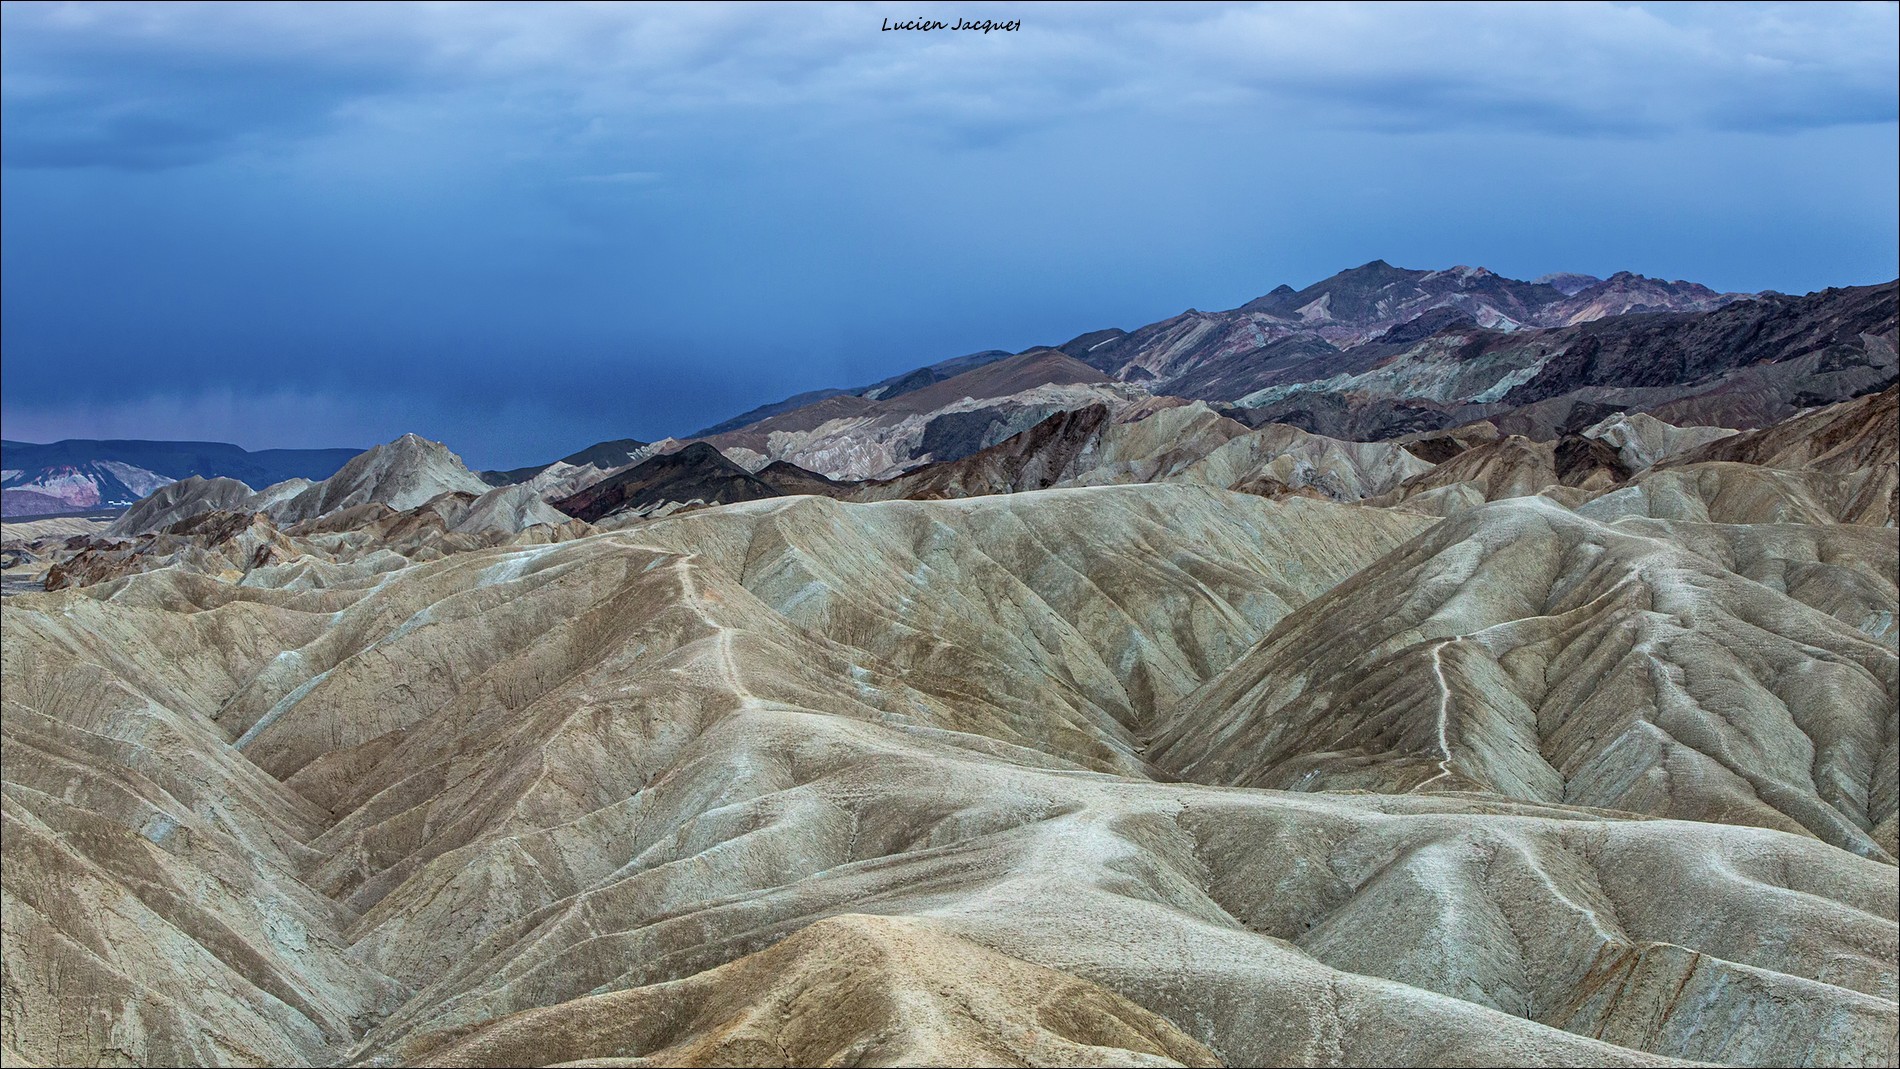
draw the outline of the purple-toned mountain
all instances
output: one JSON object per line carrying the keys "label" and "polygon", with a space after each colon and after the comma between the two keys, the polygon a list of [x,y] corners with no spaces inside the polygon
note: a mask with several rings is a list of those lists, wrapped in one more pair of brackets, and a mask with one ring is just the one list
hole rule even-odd
{"label": "purple-toned mountain", "polygon": [[[954,460],[986,447],[1052,413],[1108,400],[1108,396],[1009,398],[1022,390],[1080,382],[1091,371],[1105,387],[1235,405],[1245,422],[1285,421],[1322,434],[1364,440],[1444,427],[1542,402],[1511,429],[1541,437],[1578,430],[1617,410],[1678,402],[1677,421],[1752,426],[1782,418],[1800,406],[1852,397],[1891,378],[1891,291],[1835,291],[1806,298],[1720,293],[1699,284],[1618,272],[1607,278],[1561,273],[1526,283],[1477,266],[1420,271],[1377,260],[1296,290],[1286,285],[1230,311],[1185,313],[1133,330],[1093,330],[1052,349],[1071,360],[1052,362],[1043,346],[999,362],[989,352],[897,376],[878,387],[803,395],[723,423],[709,441],[847,478],[886,477],[917,459]],[[906,419],[909,451],[881,449],[862,457],[863,420]],[[1805,356],[1809,361],[1727,381],[1724,376]],[[990,417],[992,409],[1019,413],[1006,425]],[[1035,368],[1058,376],[1037,382],[1021,373]],[[1614,391],[1634,385],[1652,391],[1624,398]],[[942,377],[981,359],[980,369]],[[1009,388],[996,387],[1001,368]],[[1714,390],[1716,401],[1694,401]]]}
{"label": "purple-toned mountain", "polygon": [[353,449],[278,449],[250,451],[224,442],[69,439],[49,444],[10,441],[0,442],[0,511],[9,518],[85,511],[122,509],[164,485],[193,476],[236,479],[259,487],[291,478],[324,479],[361,451]]}
{"label": "purple-toned mountain", "polygon": [[1365,441],[1488,418],[1509,432],[1545,439],[1580,430],[1616,411],[1643,411],[1674,424],[1747,428],[1765,426],[1807,407],[1850,399],[1890,384],[1896,375],[1896,290],[1891,284],[1828,290],[1798,297],[1771,293],[1704,311],[1628,313],[1548,329],[1487,330],[1465,320],[1406,344],[1370,343],[1291,367],[1235,355],[1236,381],[1256,387],[1233,401],[1248,423],[1285,422],[1336,437]]}
{"label": "purple-toned mountain", "polygon": [[[1623,271],[1602,280],[1576,275],[1550,276],[1565,285],[1510,279],[1478,266],[1429,271],[1398,268],[1379,260],[1342,272],[1298,291],[1284,285],[1234,310],[1210,313],[1193,310],[1130,332],[1094,332],[1058,347],[1117,379],[1140,382],[1156,392],[1209,400],[1234,400],[1279,381],[1329,377],[1343,369],[1340,353],[1417,341],[1445,327],[1462,324],[1500,333],[1567,326],[1635,311],[1704,312],[1747,297],[1742,294],[1721,294],[1695,283],[1657,280]],[[1388,348],[1362,351],[1359,364],[1393,355]]]}

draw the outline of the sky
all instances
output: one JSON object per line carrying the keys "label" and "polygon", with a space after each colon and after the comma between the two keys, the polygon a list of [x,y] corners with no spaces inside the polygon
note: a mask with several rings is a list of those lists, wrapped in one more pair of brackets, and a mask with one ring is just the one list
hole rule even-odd
{"label": "sky", "polygon": [[[478,468],[541,463],[606,438],[676,436],[808,388],[858,385],[961,353],[1059,343],[1084,332],[1242,304],[1284,282],[1298,287],[1375,258],[1418,269],[1478,264],[1511,276],[1627,270],[1742,292],[1878,283],[1900,275],[1900,8],[1895,5],[1167,5],[69,4],[0,4],[0,431],[10,440],[110,437],[231,441],[249,448],[367,446],[411,430],[446,442]],[[914,18],[1021,20],[1015,32],[884,31],[882,23]]]}

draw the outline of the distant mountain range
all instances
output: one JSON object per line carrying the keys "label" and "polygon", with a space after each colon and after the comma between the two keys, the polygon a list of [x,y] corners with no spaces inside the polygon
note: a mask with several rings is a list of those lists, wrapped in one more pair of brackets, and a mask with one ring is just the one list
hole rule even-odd
{"label": "distant mountain range", "polygon": [[361,449],[274,449],[251,452],[229,443],[70,439],[50,444],[0,441],[0,513],[13,517],[125,508],[163,485],[190,477],[235,479],[257,489],[292,478],[319,480],[332,475]]}
{"label": "distant mountain range", "polygon": [[[1490,419],[1504,431],[1552,441],[1622,411],[1648,412],[1674,424],[1748,428],[1766,426],[1805,408],[1861,396],[1894,380],[1895,286],[1852,287],[1805,295],[1720,293],[1694,282],[1658,280],[1623,271],[1608,277],[1555,273],[1527,283],[1474,267],[1413,271],[1375,260],[1298,290],[1284,285],[1229,312],[1188,311],[1133,330],[1103,329],[1013,355],[993,350],[933,364],[862,387],[807,392],[714,425],[695,435],[751,471],[782,461],[836,480],[889,479],[928,464],[963,459],[1023,431],[1055,413],[1105,404],[1113,411],[1163,398],[1201,399],[1250,427],[1277,421],[1340,439],[1375,441]],[[647,448],[664,453],[684,443],[670,439]]]}
{"label": "distant mountain range", "polygon": [[[1115,328],[1087,332],[1063,344],[1031,347],[1023,353],[1055,348],[1122,380],[1146,382],[1153,392],[1205,399],[1235,399],[1247,374],[1242,365],[1299,353],[1321,358],[1376,338],[1388,344],[1419,339],[1449,326],[1472,325],[1498,331],[1566,326],[1632,312],[1707,311],[1752,295],[1717,292],[1693,282],[1659,280],[1623,271],[1606,278],[1563,272],[1526,282],[1510,279],[1478,266],[1438,270],[1402,269],[1377,260],[1297,290],[1285,284],[1231,312],[1203,313],[1196,310],[1130,332]],[[710,438],[750,427],[771,418],[844,396],[884,402],[1016,355],[1004,350],[986,350],[919,368],[865,386],[814,390],[756,408],[691,434],[688,439]],[[1195,338],[1183,346],[1175,328],[1186,322]],[[1416,323],[1424,329],[1394,332],[1397,327]]]}
{"label": "distant mountain range", "polygon": [[[1868,394],[1896,378],[1895,285],[1831,289],[1807,295],[1719,293],[1702,285],[1619,272],[1610,277],[1557,273],[1522,282],[1477,266],[1417,271],[1376,260],[1299,289],[1284,285],[1227,312],[1188,311],[1129,331],[1110,327],[1018,353],[987,350],[932,363],[864,386],[808,391],[716,423],[682,439],[605,441],[545,464],[475,473],[486,487],[526,486],[543,500],[593,520],[605,509],[645,514],[690,500],[741,500],[796,484],[819,494],[841,484],[883,482],[989,450],[1054,416],[1100,407],[1117,421],[1194,400],[1247,428],[1278,422],[1338,440],[1373,442],[1446,431],[1483,420],[1502,432],[1554,443],[1618,413],[1646,413],[1673,425],[1757,429],[1812,407]],[[171,481],[191,477],[236,479],[255,491],[290,478],[325,479],[357,453],[353,449],[251,451],[220,443],[68,441],[45,446],[5,442],[5,514],[11,517],[121,508]],[[682,456],[636,474],[696,441],[715,449]]]}

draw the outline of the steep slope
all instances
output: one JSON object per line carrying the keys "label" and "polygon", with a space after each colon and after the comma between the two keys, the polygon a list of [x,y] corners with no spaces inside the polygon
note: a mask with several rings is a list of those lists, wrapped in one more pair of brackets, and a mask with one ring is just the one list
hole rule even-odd
{"label": "steep slope", "polygon": [[634,1055],[665,1066],[713,1066],[747,1063],[764,1053],[791,1066],[834,1064],[847,1058],[862,1064],[964,1064],[1221,1065],[1215,1055],[1164,1019],[1093,983],[1008,957],[922,921],[847,915],[821,920],[771,948],[683,980],[624,990],[504,1017],[469,1035],[424,1036],[403,1045],[403,1064],[454,1066],[546,1063]]}
{"label": "steep slope", "polygon": [[235,479],[191,476],[162,487],[134,504],[112,522],[106,533],[113,536],[130,536],[159,530],[178,522],[207,512],[244,509],[256,494],[251,487]]}
{"label": "steep slope", "polygon": [[1664,467],[1643,472],[1627,485],[1615,488],[1576,506],[1580,513],[1604,520],[1637,517],[1731,524],[1848,524],[1892,527],[1895,515],[1893,470],[1873,467],[1842,475],[1808,470],[1784,470],[1730,462],[1702,462],[1679,467]]}
{"label": "steep slope", "polygon": [[1221,486],[1261,495],[1305,491],[1337,501],[1357,501],[1393,491],[1406,481],[1430,471],[1432,466],[1401,447],[1388,443],[1345,442],[1279,424],[1270,424],[1249,434],[1231,439],[1179,473],[1175,480]]}
{"label": "steep slope", "polygon": [[1552,486],[1570,487],[1589,492],[1607,490],[1631,475],[1618,453],[1599,440],[1571,435],[1554,442],[1540,442],[1516,435],[1507,435],[1474,445],[1421,473],[1410,476],[1381,503],[1397,502],[1445,487],[1470,486],[1483,501],[1530,495]]}
{"label": "steep slope", "polygon": [[1079,460],[1094,453],[1110,420],[1109,407],[1098,404],[1077,410],[1060,412],[1013,436],[967,457],[926,466],[911,474],[865,486],[856,495],[860,500],[935,499],[970,497],[1045,489],[1070,476]]}
{"label": "steep slope", "polygon": [[705,440],[730,457],[755,469],[779,459],[836,480],[887,479],[932,461],[958,460],[1002,441],[1057,413],[1103,403],[1117,410],[1148,397],[1144,390],[1112,383],[1098,371],[1056,350],[1040,350],[998,360],[881,400],[841,394]]}
{"label": "steep slope", "polygon": [[466,511],[453,519],[447,530],[455,533],[474,534],[489,532],[514,534],[535,526],[559,526],[569,522],[569,517],[548,505],[532,488],[523,486],[507,486],[488,491],[469,502]]}
{"label": "steep slope", "polygon": [[549,463],[499,471],[485,471],[478,473],[483,480],[495,486],[504,486],[534,481],[552,469],[577,469],[590,468],[605,472],[617,470],[644,459],[652,454],[652,444],[632,439],[618,439],[598,443]]}
{"label": "steep slope", "polygon": [[1897,660],[1890,641],[1897,549],[1893,531],[1848,527],[1749,527],[1628,520],[1604,525],[1533,496],[1492,504],[1455,517],[1288,619],[1242,660],[1187,701],[1157,751],[1156,763],[1194,781],[1297,789],[1486,790],[1516,798],[1796,830],[1854,852],[1890,860],[1895,850]]}
{"label": "steep slope", "polygon": [[1198,403],[1183,404],[1169,399],[1154,399],[1112,411],[1106,404],[1057,413],[1033,427],[964,459],[926,466],[904,476],[863,486],[854,494],[857,500],[930,499],[1019,492],[1063,485],[1099,485],[1170,480],[1223,443],[1247,432],[1245,427]]}
{"label": "steep slope", "polygon": [[1739,432],[1719,427],[1678,427],[1643,413],[1617,413],[1581,431],[1580,436],[1603,441],[1616,450],[1623,466],[1633,473]]}
{"label": "steep slope", "polygon": [[634,517],[663,514],[688,505],[720,504],[779,496],[781,492],[730,461],[712,446],[701,441],[674,453],[658,455],[633,466],[612,477],[593,484],[575,494],[554,500],[553,507],[568,515],[591,522],[619,515]]}
{"label": "steep slope", "polygon": [[1152,482],[1186,483],[1269,495],[1301,491],[1340,501],[1353,501],[1394,490],[1403,481],[1432,467],[1393,444],[1343,442],[1277,424],[1253,431],[1198,402],[1181,404],[1159,399],[1152,404],[1130,407],[1114,418],[1105,405],[1056,414],[1022,433],[961,460],[930,465],[895,479],[863,485],[851,495],[855,500],[936,499],[1023,492],[1055,486],[1092,486]]}
{"label": "steep slope", "polygon": [[1209,479],[1183,479],[1184,474],[1201,460],[1247,432],[1246,426],[1226,417],[1201,402],[1179,403],[1172,399],[1160,398],[1124,410],[1101,430],[1100,440],[1068,467],[1060,485],[1101,485],[1172,481],[1186,481],[1225,487],[1225,483]]}
{"label": "steep slope", "polygon": [[1694,449],[1667,456],[1628,486],[1591,503],[1585,510],[1604,517],[1628,515],[1738,523],[1843,523],[1892,527],[1900,515],[1900,388],[1893,388],[1793,417],[1771,427],[1720,438]]}
{"label": "steep slope", "polygon": [[1765,429],[1718,440],[1669,459],[1674,467],[1709,461],[1732,461],[1784,469],[1803,469],[1841,474],[1872,468],[1900,466],[1900,386],[1890,386],[1879,392],[1800,415]]}
{"label": "steep slope", "polygon": [[442,444],[407,433],[394,441],[371,449],[350,460],[332,476],[267,509],[279,525],[292,524],[372,502],[400,511],[415,508],[444,492],[464,492],[480,496],[492,487],[468,470],[459,457]]}

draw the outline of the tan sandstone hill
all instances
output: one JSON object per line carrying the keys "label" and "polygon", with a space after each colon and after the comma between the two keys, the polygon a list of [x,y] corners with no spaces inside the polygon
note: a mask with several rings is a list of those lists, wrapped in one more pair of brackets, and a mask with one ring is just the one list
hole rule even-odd
{"label": "tan sandstone hill", "polygon": [[[1786,530],[1587,520],[1538,497],[1486,506],[1456,518],[1190,486],[1127,484],[922,503],[782,498],[704,509],[558,543],[478,548],[417,562],[393,553],[299,559],[255,568],[241,584],[179,564],[4,604],[6,1054],[34,1062],[368,1064],[643,1059],[652,1064],[801,1064],[829,1059],[1069,1064],[1893,1062],[1895,1046],[1891,737],[1893,658],[1853,618],[1894,595],[1877,530],[1836,526]],[[1293,772],[1294,793],[1226,786]],[[1322,779],[1379,793],[1311,793]]]}

